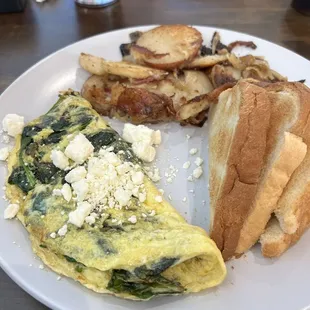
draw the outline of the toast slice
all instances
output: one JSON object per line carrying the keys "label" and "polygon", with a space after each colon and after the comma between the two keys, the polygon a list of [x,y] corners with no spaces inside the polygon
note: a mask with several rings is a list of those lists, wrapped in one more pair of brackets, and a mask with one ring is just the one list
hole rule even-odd
{"label": "toast slice", "polygon": [[269,222],[264,233],[261,236],[259,241],[261,244],[262,254],[266,257],[277,257],[283,254],[288,248],[296,243],[301,237],[305,231],[309,228],[310,224],[309,212],[300,218],[299,224],[298,228],[294,234],[288,234],[283,231],[280,226],[279,222],[275,216]]}
{"label": "toast slice", "polygon": [[305,113],[305,105],[300,99],[299,91],[295,87],[294,83],[279,83],[279,85],[266,87],[271,105],[271,109],[270,126],[268,134],[267,144],[266,161],[264,170],[255,199],[251,207],[247,218],[241,230],[240,237],[236,251],[237,255],[245,252],[255,244],[264,230],[272,214],[277,207],[277,203],[296,168],[300,165],[305,157],[307,150],[307,144],[302,141],[305,136],[300,128],[300,121]]}
{"label": "toast slice", "polygon": [[278,219],[283,232],[289,234],[294,234],[298,231],[300,231],[299,226],[305,226],[304,222],[305,218],[309,212],[310,207],[309,203],[310,195],[310,89],[301,83],[291,83],[291,86],[298,95],[302,111],[299,121],[293,129],[292,132],[302,137],[304,142],[307,144],[308,148],[307,154],[303,162],[296,170],[292,176],[283,194],[279,200],[275,214]]}
{"label": "toast slice", "polygon": [[240,233],[245,221],[251,205],[254,199],[264,166],[270,117],[270,102],[266,90],[253,84],[241,81],[234,87],[225,91],[220,95],[218,104],[212,106],[209,115],[209,122],[210,126],[209,137],[210,189],[211,211],[211,238],[215,241],[225,260],[231,258],[234,254],[239,241]]}

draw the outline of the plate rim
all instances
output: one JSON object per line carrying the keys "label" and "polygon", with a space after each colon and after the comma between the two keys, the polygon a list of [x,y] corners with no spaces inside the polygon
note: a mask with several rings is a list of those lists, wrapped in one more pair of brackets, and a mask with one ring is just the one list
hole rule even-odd
{"label": "plate rim", "polygon": [[[65,46],[51,53],[32,65],[16,78],[0,95],[0,99],[15,86],[16,83],[34,69],[36,68],[52,57],[62,52],[68,48],[81,43],[82,42],[95,39],[97,37],[103,36],[107,34],[115,33],[127,31],[131,29],[135,31],[145,28],[151,28],[159,26],[159,24],[144,24],[146,25],[141,25],[126,27],[104,32],[87,37]],[[31,296],[44,305],[53,309],[58,309],[62,310],[67,309],[64,305],[59,304],[57,300],[50,300],[47,295],[40,293],[41,292],[30,285],[23,278],[18,275],[16,271],[8,266],[5,260],[4,261],[0,254],[0,266],[2,269],[14,282]],[[226,28],[209,25],[203,25],[189,24],[189,26],[196,28],[204,28],[206,31],[215,29],[219,31],[219,32],[223,31],[249,36],[253,38],[253,41],[258,39],[268,43],[269,44],[278,49],[283,49],[295,54],[295,57],[299,57],[303,60],[310,63],[310,60],[292,50],[288,48],[258,36],[253,35],[246,32],[237,31]]]}

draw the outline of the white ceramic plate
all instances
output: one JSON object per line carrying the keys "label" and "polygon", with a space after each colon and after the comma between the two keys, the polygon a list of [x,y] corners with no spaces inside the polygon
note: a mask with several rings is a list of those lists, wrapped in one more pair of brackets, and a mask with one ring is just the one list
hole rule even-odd
{"label": "white ceramic plate", "polygon": [[[110,296],[97,294],[66,278],[57,281],[58,276],[47,268],[43,270],[38,268],[41,263],[32,253],[26,231],[17,220],[9,221],[3,219],[3,210],[7,204],[3,199],[0,208],[0,265],[14,281],[34,297],[53,309],[73,309],[77,310],[98,309],[134,309],[138,310],[147,309],[221,309],[258,310],[265,309],[298,310],[310,305],[309,285],[310,265],[310,233],[305,234],[301,241],[280,258],[271,260],[263,258],[258,247],[249,252],[246,256],[228,263],[228,275],[225,281],[220,287],[199,293],[184,296],[156,298],[148,302],[134,302],[123,300]],[[15,113],[25,116],[26,122],[44,113],[56,102],[58,91],[71,88],[79,91],[88,74],[79,67],[78,60],[80,51],[104,57],[109,60],[120,60],[119,44],[129,41],[128,33],[153,28],[149,27],[130,28],[103,34],[78,42],[63,49],[42,60],[17,79],[0,97],[0,121],[8,113]],[[161,181],[160,188],[164,188],[166,197],[170,194],[173,199],[172,203],[189,222],[207,229],[209,214],[208,210],[207,141],[206,136],[207,126],[200,128],[181,127],[177,124],[161,124],[153,127],[159,128],[163,133],[163,143],[158,150],[158,165],[163,176],[171,164],[179,169],[177,176],[172,184],[167,184],[165,176]],[[231,31],[206,27],[196,27],[203,35],[205,42],[209,42],[214,31],[219,30],[224,44],[237,40],[253,40],[258,46],[257,50],[239,49],[240,54],[252,53],[266,56],[272,68],[294,80],[306,79],[310,82],[310,62],[295,53],[262,39]],[[199,149],[199,155],[205,160],[203,177],[197,182],[188,182],[187,177],[193,170],[195,156],[189,156],[189,149],[194,147]],[[6,169],[4,165],[0,171],[0,183],[4,182]],[[193,162],[189,170],[182,169],[182,164],[188,160]],[[112,124],[117,131],[122,129],[123,124],[113,120]],[[191,136],[190,140],[185,139],[187,134]],[[195,195],[188,191],[195,189]],[[187,196],[187,202],[181,201]]]}

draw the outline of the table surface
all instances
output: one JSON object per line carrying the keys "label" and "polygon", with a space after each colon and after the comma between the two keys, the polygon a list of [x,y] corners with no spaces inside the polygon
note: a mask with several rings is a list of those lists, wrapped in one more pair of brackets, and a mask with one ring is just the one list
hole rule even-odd
{"label": "table surface", "polygon": [[[157,0],[121,0],[112,6],[101,9],[88,9],[76,6],[73,0],[51,0],[41,3],[29,0],[26,9],[23,13],[5,14],[0,14],[0,94],[23,72],[42,58],[63,47],[84,38],[100,33],[116,29],[133,26],[151,24],[166,24],[179,23],[216,26],[229,29],[248,33],[274,42],[290,49],[310,60],[310,17],[301,15],[290,8],[290,0]],[[30,310],[48,309],[21,290],[0,268],[0,310],[9,310],[16,309]]]}

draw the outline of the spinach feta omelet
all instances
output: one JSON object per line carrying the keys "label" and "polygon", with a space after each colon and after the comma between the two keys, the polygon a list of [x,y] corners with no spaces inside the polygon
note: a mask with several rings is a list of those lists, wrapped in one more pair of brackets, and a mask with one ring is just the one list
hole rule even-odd
{"label": "spinach feta omelet", "polygon": [[[29,123],[18,138],[8,161],[9,175],[7,182],[7,195],[11,202],[20,204],[20,208],[17,216],[29,233],[34,251],[49,267],[59,273],[70,277],[96,292],[112,294],[124,298],[139,300],[146,300],[158,295],[178,294],[196,292],[220,284],[227,273],[219,250],[202,228],[189,225],[166,201],[158,202],[159,192],[147,176],[142,164],[132,151],[131,145],[120,138],[91,107],[89,103],[77,94],[69,93],[62,95],[55,105],[44,115]],[[73,155],[80,156],[85,152],[85,145],[81,144],[80,148],[74,149],[71,158],[68,146],[72,147],[78,136],[88,142],[87,148],[92,152],[87,159],[76,162]],[[52,159],[55,152],[66,158],[67,164],[62,166]]]}

